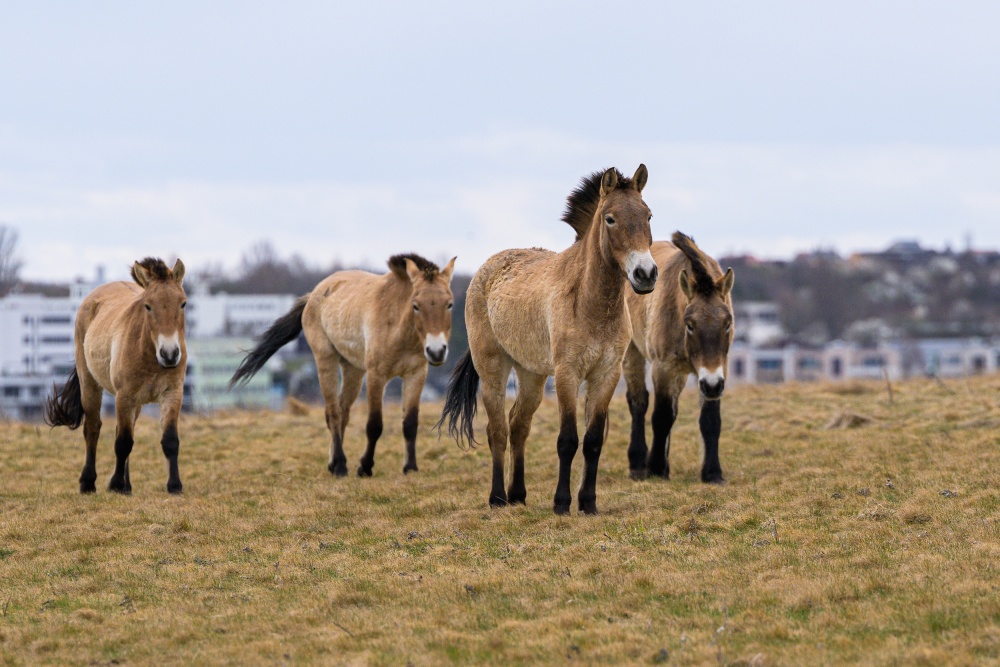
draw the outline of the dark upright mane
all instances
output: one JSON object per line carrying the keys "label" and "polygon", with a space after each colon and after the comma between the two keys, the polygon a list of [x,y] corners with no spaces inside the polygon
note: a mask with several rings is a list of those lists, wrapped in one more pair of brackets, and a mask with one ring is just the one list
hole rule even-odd
{"label": "dark upright mane", "polygon": [[[576,233],[576,241],[582,239],[589,229],[596,211],[596,206],[600,198],[601,181],[606,170],[602,170],[591,174],[583,179],[580,184],[567,198],[567,205],[561,220],[572,226]],[[618,181],[615,189],[620,190],[632,188],[632,180],[615,169]]]}
{"label": "dark upright mane", "polygon": [[[165,263],[159,258],[147,257],[137,263],[152,275],[155,280],[160,280],[165,281],[170,278],[171,272]],[[130,269],[130,273],[134,281],[138,284],[142,285],[135,273],[134,264]]]}
{"label": "dark upright mane", "polygon": [[405,260],[409,259],[414,262],[419,270],[423,273],[425,280],[432,281],[438,276],[440,269],[436,264],[419,255],[411,253],[393,255],[388,261],[388,265],[391,271],[398,277],[407,281],[408,279]]}
{"label": "dark upright mane", "polygon": [[679,231],[675,231],[671,238],[672,243],[678,248],[688,261],[691,267],[692,277],[692,284],[694,291],[706,297],[711,296],[716,293],[716,283],[710,272],[706,262],[707,258],[697,246],[693,239]]}

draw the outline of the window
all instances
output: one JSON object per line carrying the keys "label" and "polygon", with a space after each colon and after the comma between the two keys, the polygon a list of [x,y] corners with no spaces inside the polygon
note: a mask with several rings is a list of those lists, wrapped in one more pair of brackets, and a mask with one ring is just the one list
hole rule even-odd
{"label": "window", "polygon": [[840,377],[842,373],[842,360],[839,358],[834,358],[831,363],[831,375],[834,377]]}
{"label": "window", "polygon": [[733,363],[733,372],[736,377],[743,377],[744,373],[744,359],[735,359]]}
{"label": "window", "polygon": [[761,370],[780,370],[782,367],[782,359],[761,359],[757,361],[757,368]]}
{"label": "window", "polygon": [[7,386],[3,388],[3,397],[16,398],[19,396],[19,387],[15,386]]}
{"label": "window", "polygon": [[71,336],[43,336],[40,341],[44,344],[65,344],[72,343],[73,341]]}
{"label": "window", "polygon": [[40,320],[42,324],[69,324],[72,322],[72,318],[67,315],[51,315],[47,316],[43,316]]}

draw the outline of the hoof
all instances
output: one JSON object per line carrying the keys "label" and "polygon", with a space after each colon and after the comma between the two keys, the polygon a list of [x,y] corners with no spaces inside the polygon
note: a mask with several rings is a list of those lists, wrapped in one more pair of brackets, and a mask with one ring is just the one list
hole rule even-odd
{"label": "hoof", "polygon": [[630,469],[629,475],[632,480],[639,481],[645,480],[647,477],[647,471],[644,469]]}
{"label": "hoof", "polygon": [[404,475],[410,472],[418,472],[418,468],[416,464],[406,464],[403,468]]}
{"label": "hoof", "polygon": [[368,478],[372,477],[372,468],[367,468],[363,465],[360,465],[357,470],[358,477],[368,477]]}
{"label": "hoof", "polygon": [[489,504],[491,508],[500,508],[505,507],[509,504],[507,498],[500,496],[491,495],[489,498]]}
{"label": "hoof", "polygon": [[722,477],[721,473],[714,475],[703,475],[702,480],[704,483],[722,486],[727,484],[726,480]]}
{"label": "hoof", "polygon": [[95,480],[91,479],[80,479],[80,494],[86,494],[95,493],[96,489]]}
{"label": "hoof", "polygon": [[554,504],[553,510],[555,514],[560,515],[568,515],[570,512],[570,504],[569,503],[565,504]]}
{"label": "hoof", "polygon": [[131,495],[131,485],[125,485],[124,482],[113,480],[108,484],[108,490],[112,492],[124,495]]}
{"label": "hoof", "polygon": [[167,483],[167,493],[174,495],[181,495],[183,490],[183,484],[179,481],[175,483]]}
{"label": "hoof", "polygon": [[328,463],[328,469],[330,473],[337,477],[345,477],[348,473],[346,462]]}
{"label": "hoof", "polygon": [[588,515],[597,515],[598,511],[596,501],[591,501],[587,502],[581,502],[579,508],[581,514]]}
{"label": "hoof", "polygon": [[508,503],[511,505],[519,505],[526,506],[526,494],[522,494],[508,493]]}
{"label": "hoof", "polygon": [[657,478],[665,480],[670,480],[670,474],[669,467],[665,466],[661,468],[647,467],[647,477],[652,478]]}

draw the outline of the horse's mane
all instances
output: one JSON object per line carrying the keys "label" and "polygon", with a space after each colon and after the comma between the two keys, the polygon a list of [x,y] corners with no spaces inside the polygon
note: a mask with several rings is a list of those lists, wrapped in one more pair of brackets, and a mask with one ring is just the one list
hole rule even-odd
{"label": "horse's mane", "polygon": [[692,277],[692,286],[695,292],[707,297],[712,296],[716,291],[716,282],[708,268],[712,262],[697,246],[692,238],[679,231],[675,231],[671,238],[672,243],[677,247],[688,261],[691,267]]}
{"label": "horse's mane", "polygon": [[[171,271],[160,258],[147,257],[137,263],[152,275],[154,279],[165,281],[169,279],[171,275]],[[130,269],[131,276],[136,283],[142,285],[135,273],[135,266],[133,265]]]}
{"label": "horse's mane", "polygon": [[406,260],[408,259],[414,262],[419,270],[423,273],[425,280],[432,281],[437,277],[440,272],[440,268],[434,263],[419,255],[412,253],[401,254],[393,255],[388,261],[388,265],[391,271],[398,277],[408,281],[408,276],[406,266]]}
{"label": "horse's mane", "polygon": [[[565,211],[561,219],[571,226],[576,232],[576,242],[584,237],[591,226],[599,199],[602,179],[606,170],[601,170],[593,173],[583,179],[580,184],[568,197]],[[632,180],[616,169],[617,181],[616,190],[632,188]]]}

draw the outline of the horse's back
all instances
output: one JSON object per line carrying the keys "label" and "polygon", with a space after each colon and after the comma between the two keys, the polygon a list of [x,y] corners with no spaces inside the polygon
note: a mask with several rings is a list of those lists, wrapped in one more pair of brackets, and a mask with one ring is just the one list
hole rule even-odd
{"label": "horse's back", "polygon": [[368,321],[379,304],[378,297],[385,276],[359,270],[348,270],[333,273],[318,284],[310,294],[303,315],[303,324],[310,344],[325,337],[344,358],[353,365],[362,369],[365,365],[366,343],[365,337]]}
{"label": "horse's back", "polygon": [[473,337],[481,343],[487,343],[482,337],[491,337],[518,364],[536,373],[550,374],[552,370],[549,323],[553,283],[550,276],[557,253],[544,249],[533,248],[505,250],[490,257],[474,275],[467,294],[467,326],[470,330],[470,345],[474,345]]}

